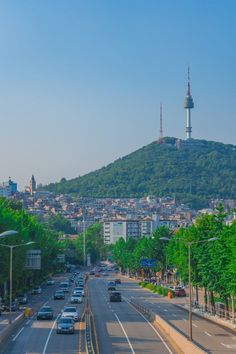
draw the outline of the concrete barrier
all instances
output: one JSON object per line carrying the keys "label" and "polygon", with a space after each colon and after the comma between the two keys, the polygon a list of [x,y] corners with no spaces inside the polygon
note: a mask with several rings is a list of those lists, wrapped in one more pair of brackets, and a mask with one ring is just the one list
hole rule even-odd
{"label": "concrete barrier", "polygon": [[24,314],[20,314],[12,323],[7,325],[1,332],[0,330],[0,344],[4,344],[16,330],[23,322],[24,320]]}
{"label": "concrete barrier", "polygon": [[162,330],[166,335],[170,337],[173,342],[181,351],[181,353],[186,354],[206,354],[206,352],[201,349],[182,334],[175,329],[163,319],[158,315],[144,307],[144,306],[139,304],[132,300],[129,300],[129,304],[130,303],[147,318],[151,322]]}
{"label": "concrete barrier", "polygon": [[154,315],[154,324],[161,327],[167,335],[169,335],[171,338],[181,350],[184,354],[190,354],[188,353],[195,354],[205,354],[206,352],[201,349],[196,345],[192,342],[190,341],[183,335],[175,329],[164,320],[158,315]]}

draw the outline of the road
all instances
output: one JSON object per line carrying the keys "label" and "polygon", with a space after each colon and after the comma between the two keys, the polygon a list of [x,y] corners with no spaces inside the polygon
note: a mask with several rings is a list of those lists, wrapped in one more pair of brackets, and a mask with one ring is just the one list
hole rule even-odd
{"label": "road", "polygon": [[[176,329],[187,337],[189,332],[188,312],[174,303],[181,302],[184,299],[178,299],[168,300],[164,297],[160,296],[140,287],[136,281],[123,277],[122,280],[122,285],[120,288],[125,297],[139,304],[144,306],[159,315]],[[193,314],[193,339],[196,344],[208,353],[219,354],[236,353],[236,333],[232,330],[209,321]]]}
{"label": "road", "polygon": [[[40,295],[35,295],[33,300],[35,303],[37,308],[39,308],[43,305],[47,305],[52,306],[54,313],[54,318],[52,321],[48,320],[37,320],[36,315],[29,319],[25,320],[23,324],[12,337],[5,347],[1,349],[1,354],[47,354],[66,354],[79,353],[80,339],[80,322],[76,323],[76,330],[74,335],[66,334],[56,334],[56,320],[61,312],[61,311],[64,306],[69,304],[70,293],[66,294],[66,300],[54,300],[52,296],[53,293],[58,286],[58,283],[56,285],[47,289]],[[84,304],[75,305],[82,314]]]}
{"label": "road", "polygon": [[[124,299],[122,302],[110,302],[108,298],[107,281],[111,280],[114,277],[110,276],[109,277],[99,278],[91,278],[89,281],[89,297],[95,320],[97,331],[97,335],[101,354],[118,354],[116,353],[128,354],[132,353],[163,354],[177,353],[171,346],[167,339],[161,334],[135,309]],[[128,288],[128,282],[125,283],[119,286],[123,294],[126,293]]]}

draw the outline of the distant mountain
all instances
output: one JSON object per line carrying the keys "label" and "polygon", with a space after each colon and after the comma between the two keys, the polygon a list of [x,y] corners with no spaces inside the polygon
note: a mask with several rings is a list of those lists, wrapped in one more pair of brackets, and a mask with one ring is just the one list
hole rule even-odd
{"label": "distant mountain", "polygon": [[141,197],[149,195],[164,196],[175,196],[178,201],[186,203],[192,207],[199,208],[207,205],[208,201],[212,198],[236,199],[236,146],[232,145],[226,145],[222,143],[202,140],[192,140],[187,146],[185,141],[182,142],[183,147],[177,148],[175,142],[176,138],[165,138],[165,142],[161,144],[154,142],[124,157],[119,159],[105,167],[80,177],[68,181],[63,178],[59,183],[51,184],[43,188],[56,193],[71,193],[86,197],[111,197],[115,198],[134,197]]}

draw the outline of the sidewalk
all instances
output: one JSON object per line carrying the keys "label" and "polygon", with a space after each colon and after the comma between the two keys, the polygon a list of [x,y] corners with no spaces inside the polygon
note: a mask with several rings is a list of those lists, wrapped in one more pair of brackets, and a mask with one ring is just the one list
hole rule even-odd
{"label": "sidewalk", "polygon": [[[219,325],[224,326],[230,329],[235,330],[236,330],[236,317],[234,321],[234,322],[225,318],[223,318],[218,315],[214,315],[209,312],[204,311],[204,306],[202,305],[195,307],[193,304],[192,308],[192,312],[197,316],[201,317],[205,319],[213,322]],[[185,288],[187,296],[185,297],[176,297],[171,299],[167,299],[169,298],[163,296],[163,300],[164,299],[170,303],[171,303],[187,311],[188,311],[189,307],[189,306],[188,288]],[[143,281],[142,280],[138,278],[131,278],[127,275],[123,275],[123,277],[125,277],[129,279],[138,283],[138,282]],[[154,293],[150,290],[145,288],[143,288],[158,296],[162,297],[162,296]],[[202,293],[200,291],[199,293],[200,295]],[[193,297],[194,299],[194,294]]]}

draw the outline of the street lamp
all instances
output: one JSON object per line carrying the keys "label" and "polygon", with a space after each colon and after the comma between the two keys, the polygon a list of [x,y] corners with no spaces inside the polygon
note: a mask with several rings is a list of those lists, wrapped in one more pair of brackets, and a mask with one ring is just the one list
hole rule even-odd
{"label": "street lamp", "polygon": [[[209,242],[210,242],[214,241],[218,239],[217,237],[213,237],[206,240],[194,241],[185,241],[184,239],[178,238],[174,238],[174,240],[176,240],[183,241],[188,247],[188,268],[189,286],[189,340],[192,341],[192,294],[191,275],[191,246],[194,244]],[[159,240],[170,241],[170,239],[166,237],[163,237]]]}
{"label": "street lamp", "polygon": [[11,325],[12,319],[12,273],[13,249],[14,248],[22,246],[27,246],[35,243],[34,241],[30,241],[30,242],[14,245],[10,245],[0,244],[0,246],[5,247],[10,249],[10,265],[9,269],[10,287],[10,295],[9,312],[9,322]]}
{"label": "street lamp", "polygon": [[86,265],[86,251],[85,236],[85,220],[83,217],[83,261],[85,267]]}
{"label": "street lamp", "polygon": [[11,235],[15,235],[19,233],[18,232],[14,230],[9,230],[7,231],[6,231],[2,233],[0,233],[0,238],[3,238]]}

